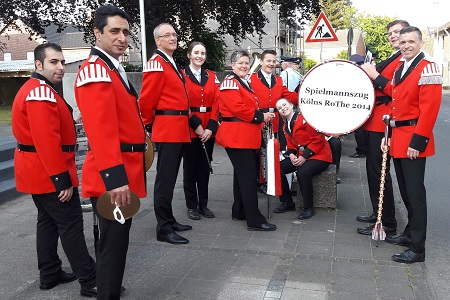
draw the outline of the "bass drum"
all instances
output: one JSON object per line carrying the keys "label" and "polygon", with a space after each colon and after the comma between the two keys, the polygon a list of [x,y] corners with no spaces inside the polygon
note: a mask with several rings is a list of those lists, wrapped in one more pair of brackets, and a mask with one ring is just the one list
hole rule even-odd
{"label": "bass drum", "polygon": [[349,61],[345,60],[331,60],[320,64],[311,69],[304,78],[299,91],[299,108],[305,120],[316,130],[328,135],[341,135],[349,133],[357,129],[364,124],[371,114],[374,105],[375,97],[374,89],[370,78],[360,67]]}

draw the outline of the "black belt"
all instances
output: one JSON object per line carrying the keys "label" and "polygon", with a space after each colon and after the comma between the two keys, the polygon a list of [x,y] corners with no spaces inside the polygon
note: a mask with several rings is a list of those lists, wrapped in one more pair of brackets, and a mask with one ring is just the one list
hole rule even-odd
{"label": "black belt", "polygon": [[235,117],[222,117],[222,121],[227,122],[242,122],[241,120]]}
{"label": "black belt", "polygon": [[[37,152],[35,146],[30,145],[26,145],[18,143],[17,144],[17,148],[19,151],[30,152]],[[65,152],[74,152],[75,150],[76,145],[62,145],[62,151]]]}
{"label": "black belt", "polygon": [[398,121],[390,120],[390,126],[393,127],[411,126],[416,125],[418,121],[418,119],[412,119],[410,120]]}
{"label": "black belt", "polygon": [[189,115],[190,113],[190,111],[188,110],[156,110],[155,113],[155,115]]}
{"label": "black belt", "polygon": [[193,112],[210,112],[212,111],[212,107],[190,107],[190,110]]}
{"label": "black belt", "polygon": [[264,113],[270,112],[272,113],[276,111],[276,109],[274,108],[261,108],[258,110]]}
{"label": "black belt", "polygon": [[[121,152],[146,152],[147,150],[147,144],[121,144],[120,147]],[[91,150],[90,146],[88,144],[88,150]]]}
{"label": "black belt", "polygon": [[121,152],[145,152],[147,151],[146,147],[148,146],[145,144],[121,144],[120,146]]}

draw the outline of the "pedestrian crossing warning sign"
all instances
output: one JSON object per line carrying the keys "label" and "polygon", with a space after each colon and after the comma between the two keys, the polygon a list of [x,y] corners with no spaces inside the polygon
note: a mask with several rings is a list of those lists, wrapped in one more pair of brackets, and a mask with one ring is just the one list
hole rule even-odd
{"label": "pedestrian crossing warning sign", "polygon": [[323,12],[321,12],[317,20],[307,38],[304,42],[325,42],[338,41],[338,39],[330,23],[327,18]]}

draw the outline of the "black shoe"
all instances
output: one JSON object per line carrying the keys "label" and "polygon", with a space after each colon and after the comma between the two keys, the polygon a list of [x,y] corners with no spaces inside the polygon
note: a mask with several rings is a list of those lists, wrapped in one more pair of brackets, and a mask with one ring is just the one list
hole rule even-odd
{"label": "black shoe", "polygon": [[391,244],[404,246],[409,247],[413,244],[412,243],[411,238],[403,234],[402,235],[396,236],[386,236],[385,240],[386,242]]}
{"label": "black shoe", "polygon": [[274,210],[274,213],[284,213],[288,211],[295,211],[295,204],[293,203],[289,203],[283,202],[281,205]]}
{"label": "black shoe", "polygon": [[425,260],[425,253],[416,253],[409,249],[407,250],[405,250],[405,252],[393,255],[393,260],[397,262],[404,263],[408,264],[418,262],[424,262]]}
{"label": "black shoe", "polygon": [[354,158],[365,158],[366,156],[367,155],[360,153],[362,154],[355,152],[357,153],[352,154],[354,155],[349,155],[349,157]]}
{"label": "black shoe", "polygon": [[188,209],[187,212],[188,217],[193,220],[200,220],[201,218],[201,217],[197,209]]}
{"label": "black shoe", "polygon": [[232,220],[235,221],[239,221],[246,220],[245,216],[244,218],[242,218],[232,217]]}
{"label": "black shoe", "polygon": [[80,292],[81,296],[88,297],[97,297],[97,287],[89,288],[88,288],[81,286],[81,288]]}
{"label": "black shoe", "polygon": [[213,212],[208,208],[206,207],[201,207],[203,208],[199,208],[198,211],[200,214],[207,218],[214,218],[215,216]]}
{"label": "black shoe", "polygon": [[188,225],[183,225],[177,222],[171,225],[174,231],[184,231],[191,230],[192,228],[192,226]]}
{"label": "black shoe", "polygon": [[261,224],[254,226],[250,226],[249,225],[248,230],[253,231],[273,231],[277,229],[276,225],[268,223],[264,223],[266,224]]}
{"label": "black shoe", "polygon": [[305,209],[301,212],[299,214],[297,218],[302,220],[305,219],[309,219],[313,216],[315,215],[314,209],[312,208],[309,208]]}
{"label": "black shoe", "polygon": [[360,222],[371,223],[375,223],[377,220],[377,216],[374,214],[372,214],[368,216],[357,216],[356,220]]}
{"label": "black shoe", "polygon": [[[97,287],[89,288],[83,287],[82,285],[80,292],[81,296],[88,297],[97,297]],[[120,295],[124,295],[123,294],[126,290],[127,289],[123,286],[121,286]]]}
{"label": "black shoe", "polygon": [[172,244],[186,244],[190,241],[185,238],[181,236],[174,232],[170,232],[172,233],[164,234],[157,234],[157,240],[162,242],[166,242]]}
{"label": "black shoe", "polygon": [[60,284],[63,284],[72,282],[76,280],[78,278],[72,273],[68,273],[62,270],[58,278],[53,281],[48,283],[44,283],[40,282],[39,288],[42,290],[48,290],[53,288]]}
{"label": "black shoe", "polygon": [[[375,224],[374,224],[367,227],[357,228],[357,232],[361,234],[368,235],[372,235],[373,230],[375,226]],[[396,233],[397,229],[398,228],[393,227],[389,227],[383,226],[383,228],[386,234],[390,234],[391,235]]]}
{"label": "black shoe", "polygon": [[340,184],[341,182],[341,180],[339,176],[337,177],[336,178],[336,184]]}

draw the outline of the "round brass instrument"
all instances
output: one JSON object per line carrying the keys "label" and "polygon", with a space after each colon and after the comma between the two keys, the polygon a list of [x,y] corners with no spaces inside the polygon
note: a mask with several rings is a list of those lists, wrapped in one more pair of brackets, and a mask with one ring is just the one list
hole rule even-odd
{"label": "round brass instrument", "polygon": [[154,160],[154,153],[155,153],[154,149],[154,145],[149,137],[147,135],[146,140],[146,145],[147,145],[146,149],[147,149],[145,153],[144,152],[145,158],[145,168],[147,172],[151,167]]}

